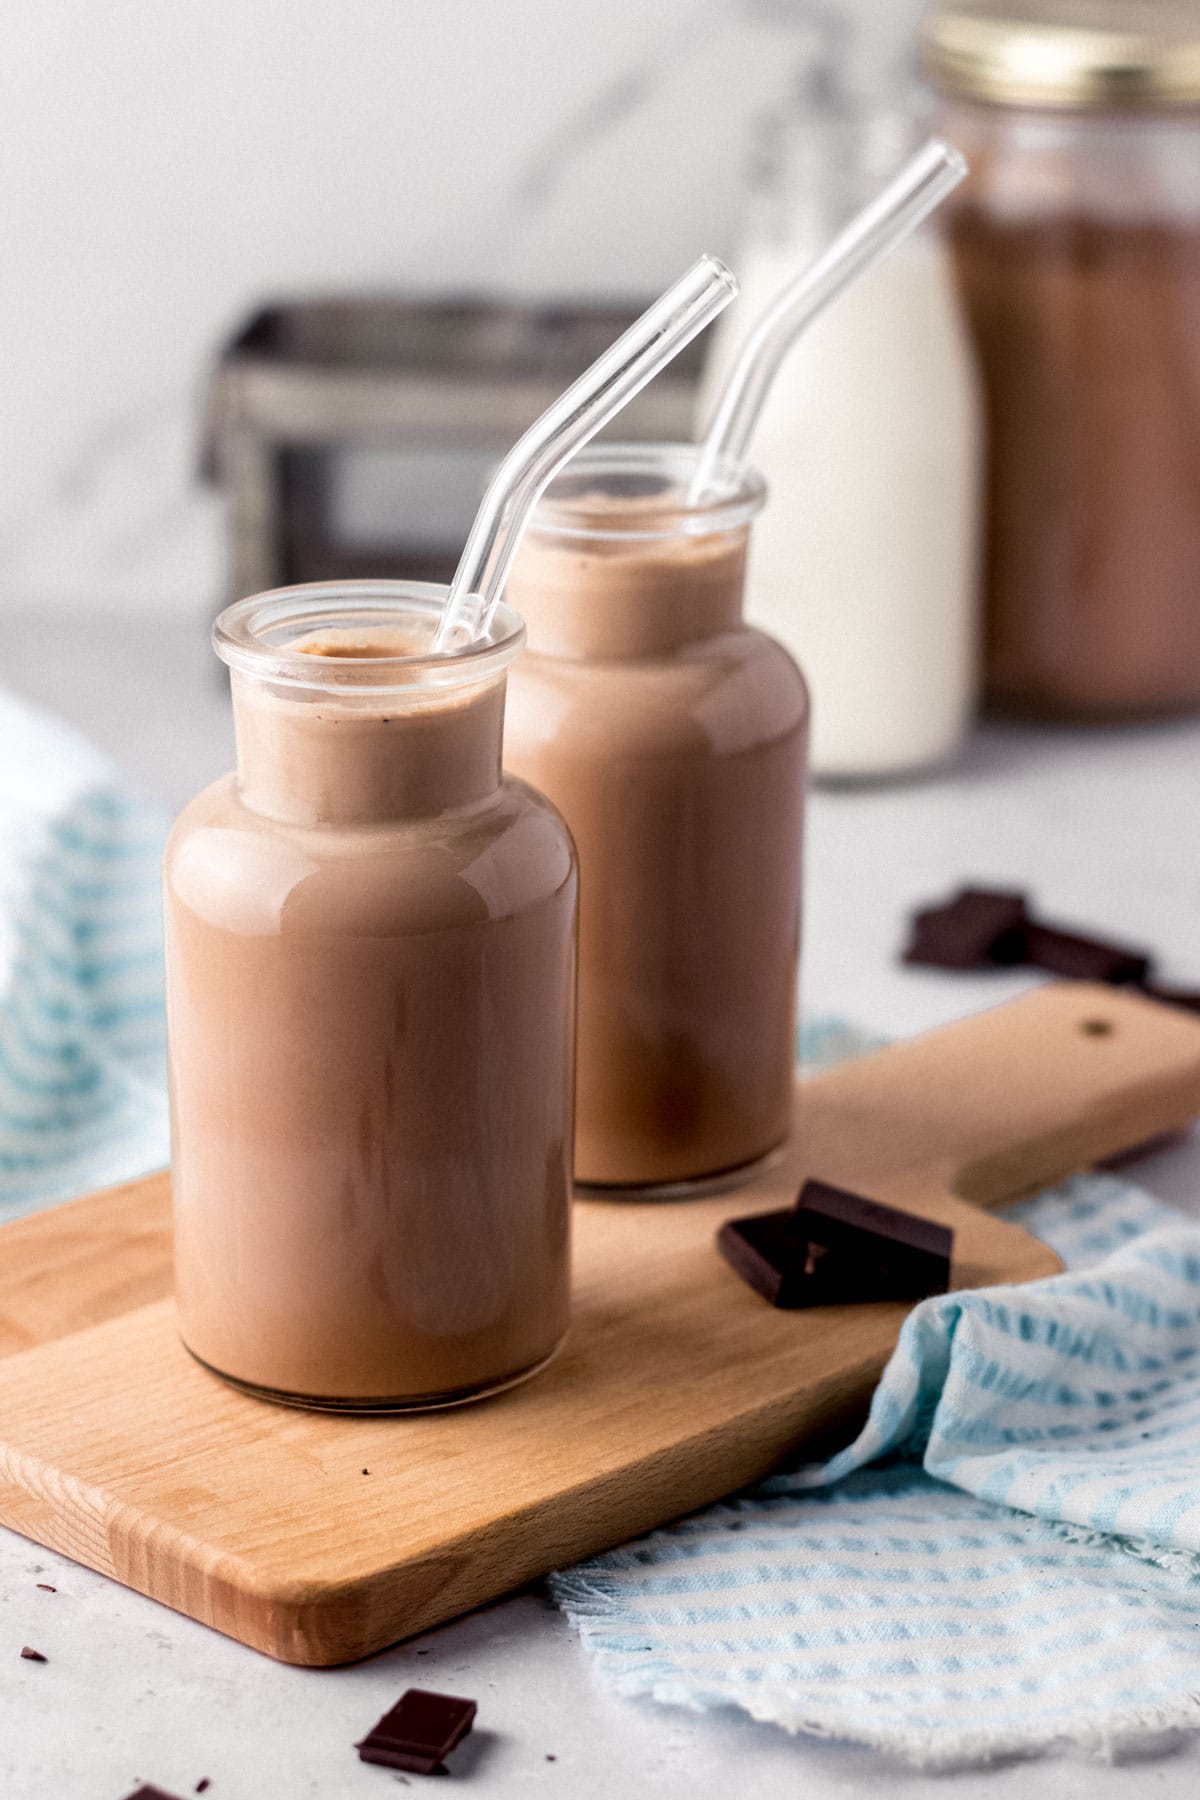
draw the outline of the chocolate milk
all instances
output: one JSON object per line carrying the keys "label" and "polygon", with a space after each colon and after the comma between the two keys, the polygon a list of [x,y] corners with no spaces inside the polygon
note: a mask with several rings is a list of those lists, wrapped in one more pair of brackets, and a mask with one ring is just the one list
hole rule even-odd
{"label": "chocolate milk", "polygon": [[576,839],[581,877],[576,1176],[587,1185],[642,1188],[700,1183],[762,1157],[787,1137],[792,1107],[807,701],[803,679],[785,650],[740,619],[749,518],[761,499],[761,486],[742,472],[735,495],[699,513],[683,500],[682,450],[664,452],[604,449],[582,455],[544,501],[514,565],[507,593],[527,621],[530,648],[511,684],[505,763],[554,799]]}
{"label": "chocolate milk", "polygon": [[957,215],[955,242],[963,292],[979,349],[990,418],[987,675],[993,697],[1022,708],[1087,716],[1158,713],[1200,704],[1200,609],[1196,594],[1200,554],[1200,232],[1071,216],[999,222],[968,206]]}
{"label": "chocolate milk", "polygon": [[414,607],[401,589],[394,610],[415,615],[419,631],[296,629],[281,653],[244,625],[231,653],[240,771],[209,788],[180,817],[167,850],[166,879],[177,1289],[181,1335],[198,1359],[241,1384],[304,1404],[368,1408],[444,1404],[501,1387],[539,1368],[561,1343],[567,1324],[576,873],[571,841],[553,807],[522,784],[499,777],[507,662],[521,644],[520,622],[501,608],[498,649],[477,659],[442,658],[437,682],[424,684],[434,606]]}

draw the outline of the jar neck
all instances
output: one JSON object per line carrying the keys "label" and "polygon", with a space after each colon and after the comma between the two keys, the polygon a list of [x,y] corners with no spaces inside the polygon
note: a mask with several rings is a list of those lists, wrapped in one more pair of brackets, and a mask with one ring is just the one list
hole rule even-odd
{"label": "jar neck", "polygon": [[673,655],[698,642],[726,634],[741,627],[745,567],[750,526],[743,524],[721,532],[640,538],[533,528],[527,534],[508,581],[507,600],[525,619],[529,649],[536,654],[579,659],[651,659]]}
{"label": "jar neck", "polygon": [[362,825],[427,818],[483,800],[496,791],[500,783],[506,676],[420,696],[400,689],[394,694],[355,695],[280,685],[235,670],[233,691],[239,786],[245,805],[255,812],[293,825]]}
{"label": "jar neck", "polygon": [[1066,110],[1039,113],[1025,108],[946,100],[938,125],[967,155],[971,173],[946,210],[949,215],[978,212],[997,222],[1018,224],[1081,218],[1127,226],[1156,225],[1194,229],[1200,218],[1200,118],[1137,114],[1094,114]]}

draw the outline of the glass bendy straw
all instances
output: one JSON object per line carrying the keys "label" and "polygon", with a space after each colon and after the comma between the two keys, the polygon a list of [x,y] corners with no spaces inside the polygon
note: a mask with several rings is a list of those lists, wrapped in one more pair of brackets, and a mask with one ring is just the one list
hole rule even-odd
{"label": "glass bendy straw", "polygon": [[711,496],[718,468],[724,462],[740,463],[783,357],[797,336],[864,271],[908,236],[964,178],[968,166],[959,151],[936,138],[925,143],[874,200],[861,210],[823,253],[780,292],[747,336],[714,410],[688,496],[688,504],[699,504]]}
{"label": "glass bendy straw", "polygon": [[435,651],[447,651],[487,632],[525,528],[544,489],[574,453],[596,434],[737,295],[738,285],[730,270],[716,258],[705,254],[679,279],[530,427],[504,459],[488,488],[449,589],[446,607],[432,645]]}

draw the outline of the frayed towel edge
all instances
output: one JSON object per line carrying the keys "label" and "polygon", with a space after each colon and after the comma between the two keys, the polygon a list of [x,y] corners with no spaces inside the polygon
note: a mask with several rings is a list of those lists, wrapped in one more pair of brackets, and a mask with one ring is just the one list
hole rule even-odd
{"label": "frayed towel edge", "polygon": [[626,1699],[646,1699],[699,1713],[735,1707],[760,1723],[775,1725],[789,1734],[858,1745],[897,1756],[918,1769],[943,1772],[985,1764],[1007,1756],[1044,1754],[1069,1747],[1108,1762],[1150,1738],[1200,1730],[1200,1694],[1190,1693],[1171,1703],[1115,1711],[1103,1717],[1050,1726],[1015,1723],[945,1732],[824,1718],[788,1691],[757,1687],[752,1694],[688,1681],[660,1669],[618,1670],[606,1666],[608,1657],[637,1653],[636,1634],[630,1636],[621,1603],[600,1584],[573,1571],[561,1571],[547,1578],[551,1594],[581,1637],[596,1637],[596,1629],[622,1620],[621,1644],[593,1644],[594,1666],[604,1683]]}

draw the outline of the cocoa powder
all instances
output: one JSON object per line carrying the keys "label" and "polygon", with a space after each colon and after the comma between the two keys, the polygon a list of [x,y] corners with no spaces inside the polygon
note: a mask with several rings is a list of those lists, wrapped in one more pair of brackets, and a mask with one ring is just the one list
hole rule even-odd
{"label": "cocoa powder", "polygon": [[1001,223],[969,205],[957,214],[954,233],[961,286],[979,350],[989,414],[990,454],[987,584],[987,681],[993,699],[1021,709],[1085,716],[1151,715],[1191,707],[1200,701],[1200,230],[1117,223],[1080,215]]}

